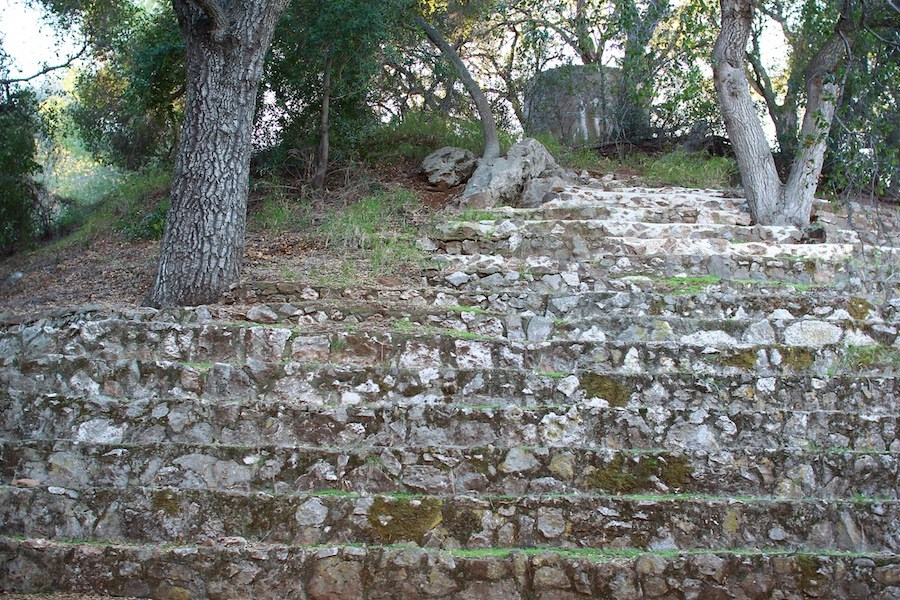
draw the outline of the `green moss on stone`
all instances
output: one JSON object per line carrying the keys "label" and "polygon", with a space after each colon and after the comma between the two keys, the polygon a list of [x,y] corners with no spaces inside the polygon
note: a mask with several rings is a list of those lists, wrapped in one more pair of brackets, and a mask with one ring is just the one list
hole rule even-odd
{"label": "green moss on stone", "polygon": [[726,366],[738,368],[745,370],[752,370],[756,366],[758,357],[756,349],[751,348],[749,349],[744,349],[736,350],[728,356],[723,356],[721,362]]}
{"label": "green moss on stone", "polygon": [[857,320],[863,320],[867,318],[871,312],[875,310],[875,306],[863,298],[855,297],[851,297],[847,302],[847,311],[851,316],[853,318]]}
{"label": "green moss on stone", "polygon": [[368,519],[374,540],[379,543],[393,544],[402,541],[406,541],[421,544],[425,534],[441,523],[443,518],[441,510],[442,506],[442,501],[436,498],[392,498],[376,497],[369,510]]}
{"label": "green moss on stone", "polygon": [[649,310],[649,314],[654,316],[658,316],[663,314],[666,308],[666,303],[661,299],[655,299],[650,303]]}
{"label": "green moss on stone", "polygon": [[795,559],[798,571],[798,576],[797,580],[800,588],[805,591],[815,590],[821,587],[825,578],[818,573],[818,562],[815,557],[808,555],[797,555]]}
{"label": "green moss on stone", "polygon": [[643,490],[654,489],[653,480],[658,479],[670,488],[679,489],[685,487],[692,476],[693,472],[687,457],[664,454],[656,456],[642,456],[636,461],[628,461],[620,454],[602,468],[590,469],[585,477],[585,486],[589,489],[616,494],[632,494]]}
{"label": "green moss on stone", "polygon": [[808,369],[813,365],[815,358],[813,352],[807,348],[797,347],[784,347],[779,349],[784,364],[798,370],[804,370]]}
{"label": "green moss on stone", "polygon": [[180,513],[180,502],[175,492],[171,490],[160,490],[153,493],[151,501],[154,511],[163,511],[168,517],[174,517]]}
{"label": "green moss on stone", "polygon": [[607,400],[612,407],[621,407],[627,405],[631,397],[631,390],[611,376],[592,373],[587,373],[582,375],[580,383],[582,388],[585,390],[587,398],[601,398]]}

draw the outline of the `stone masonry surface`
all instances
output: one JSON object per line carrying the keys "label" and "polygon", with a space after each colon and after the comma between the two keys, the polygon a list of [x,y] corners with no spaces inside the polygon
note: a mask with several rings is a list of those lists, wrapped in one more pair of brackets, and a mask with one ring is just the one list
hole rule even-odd
{"label": "stone masonry surface", "polygon": [[450,216],[421,241],[435,256],[417,288],[351,289],[316,285],[304,280],[241,283],[220,305],[168,310],[80,307],[2,323],[0,342],[0,596],[16,599],[51,593],[59,600],[123,597],[177,600],[242,598],[355,599],[765,599],[900,598],[900,429],[898,423],[900,352],[896,217],[879,224],[879,238],[861,206],[848,215],[824,203],[816,204],[816,232],[752,225],[743,200],[708,190],[626,188],[584,177],[577,182],[555,179],[540,207],[466,211],[478,220]]}

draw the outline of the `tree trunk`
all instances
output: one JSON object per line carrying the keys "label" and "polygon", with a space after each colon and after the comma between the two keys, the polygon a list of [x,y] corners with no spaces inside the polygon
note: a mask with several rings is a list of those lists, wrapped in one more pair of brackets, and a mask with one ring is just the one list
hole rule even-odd
{"label": "tree trunk", "polygon": [[720,0],[722,24],[712,55],[716,90],[728,134],[732,143],[753,219],[760,225],[791,225],[802,227],[809,225],[812,205],[827,146],[828,135],[843,85],[837,73],[856,27],[848,18],[851,0],[844,0],[840,16],[833,33],[814,56],[805,72],[807,102],[800,134],[800,146],[793,161],[786,185],[782,185],[749,92],[749,85],[745,72],[746,48],[753,14],[751,0]]}
{"label": "tree trunk", "polygon": [[236,0],[220,5],[218,0],[172,0],[186,44],[187,86],[185,113],[173,175],[172,199],[162,243],[156,279],[147,300],[152,306],[165,307],[215,302],[239,278],[244,252],[251,143],[256,100],[265,55],[270,45],[275,26],[289,0]]}
{"label": "tree trunk", "polygon": [[484,138],[483,158],[488,161],[500,156],[499,136],[497,127],[490,104],[480,87],[472,76],[458,54],[435,28],[430,25],[419,15],[415,15],[414,19],[418,26],[423,29],[429,39],[455,67],[464,86],[467,90],[475,103],[481,121]]}
{"label": "tree trunk", "polygon": [[784,204],[784,209],[788,222],[800,225],[808,225],[815,192],[822,169],[832,122],[843,91],[844,79],[838,76],[838,72],[855,35],[857,26],[848,18],[850,10],[849,0],[845,0],[840,17],[834,31],[812,59],[805,72],[806,92],[807,101],[799,137],[800,146],[786,184]]}
{"label": "tree trunk", "polygon": [[312,190],[320,190],[324,188],[329,158],[330,142],[329,138],[330,122],[329,114],[330,110],[331,70],[331,60],[330,53],[326,53],[323,77],[323,91],[320,130],[320,138],[317,150],[315,173],[311,183]]}
{"label": "tree trunk", "polygon": [[783,187],[779,178],[771,152],[751,97],[745,68],[746,50],[752,19],[752,9],[751,0],[720,0],[721,12],[721,28],[712,53],[715,86],[727,133],[733,146],[752,217],[756,223],[768,225],[781,223],[780,204]]}

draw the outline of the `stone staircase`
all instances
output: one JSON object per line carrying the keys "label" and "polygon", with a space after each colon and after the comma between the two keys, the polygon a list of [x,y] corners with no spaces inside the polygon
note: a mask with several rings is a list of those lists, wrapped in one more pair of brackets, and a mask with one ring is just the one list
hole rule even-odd
{"label": "stone staircase", "polygon": [[886,301],[898,288],[890,267],[897,250],[889,244],[863,255],[860,237],[820,205],[818,244],[796,229],[752,226],[742,200],[707,191],[606,190],[596,182],[567,189],[539,209],[495,208],[442,224],[420,243],[436,254],[420,286],[400,289],[340,289],[301,281],[246,283],[222,305],[165,311],[77,309],[3,327],[0,343],[0,591],[28,593],[63,591],[152,598],[459,599],[695,598],[900,598],[900,437],[898,429],[900,303]]}

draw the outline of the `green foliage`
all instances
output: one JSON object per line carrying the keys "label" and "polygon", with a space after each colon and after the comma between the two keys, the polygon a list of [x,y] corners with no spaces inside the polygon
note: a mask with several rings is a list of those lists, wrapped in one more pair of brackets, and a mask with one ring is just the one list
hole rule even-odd
{"label": "green foliage", "polygon": [[[882,34],[866,28],[858,34],[836,123],[832,128],[824,172],[828,191],[850,198],[862,194],[873,196],[889,196],[896,200],[900,199],[900,103],[895,85],[900,78],[900,42],[884,47],[877,36]],[[900,27],[900,16],[893,14],[895,38]]]}
{"label": "green foliage", "polygon": [[[464,148],[480,156],[483,146],[483,134],[481,126],[477,121],[453,119],[437,113],[427,112],[412,112],[399,119],[373,129],[362,143],[360,150],[364,158],[371,162],[397,162],[410,159],[419,161],[441,147],[450,146]],[[510,134],[500,131],[501,152],[505,152],[514,141],[514,137]]]}
{"label": "green foliage", "polygon": [[170,4],[153,2],[143,9],[137,10],[120,27],[129,34],[115,38],[100,54],[105,58],[79,74],[74,87],[76,100],[68,109],[81,139],[92,154],[107,163],[128,170],[138,170],[155,161],[169,157],[174,149],[178,127],[183,110],[184,76],[184,44]]}
{"label": "green foliage", "polygon": [[733,159],[725,157],[710,156],[703,153],[689,153],[678,150],[659,158],[644,159],[642,165],[645,172],[644,176],[647,181],[653,184],[666,185],[675,185],[687,187],[720,188],[729,187],[737,175],[737,166]]}
{"label": "green foliage", "polygon": [[[0,138],[0,254],[7,254],[31,240],[33,232],[33,215],[37,202],[37,187],[32,178],[42,170],[35,160],[37,148],[35,138],[40,128],[35,98],[29,91],[7,89],[0,92],[0,130],[3,134]],[[0,62],[0,74],[4,65]]]}
{"label": "green foliage", "polygon": [[62,233],[74,232],[67,242],[88,242],[99,237],[120,234],[132,239],[153,239],[161,236],[169,203],[169,193],[171,182],[171,173],[165,169],[157,168],[127,174],[118,181],[110,193],[94,205],[72,205],[59,218],[59,228]]}
{"label": "green foliage", "polygon": [[259,118],[275,119],[266,123],[269,139],[262,140],[265,145],[278,145],[282,151],[270,153],[268,157],[276,162],[286,160],[288,149],[316,146],[320,137],[324,74],[327,67],[330,75],[329,137],[334,150],[347,152],[378,121],[374,111],[376,89],[372,82],[379,72],[382,54],[399,22],[404,0],[338,0],[331,2],[315,2],[311,0],[299,0],[291,3],[278,25],[266,66],[264,87],[268,90],[271,112]]}
{"label": "green foliage", "polygon": [[288,190],[273,183],[271,184],[262,183],[258,186],[264,191],[261,206],[253,211],[250,217],[250,225],[255,228],[273,232],[295,231],[307,229],[311,223],[313,212],[313,208],[307,200],[289,194]]}

